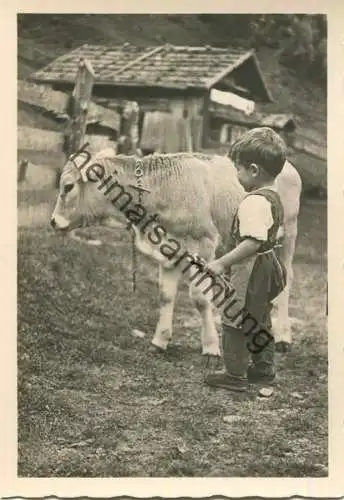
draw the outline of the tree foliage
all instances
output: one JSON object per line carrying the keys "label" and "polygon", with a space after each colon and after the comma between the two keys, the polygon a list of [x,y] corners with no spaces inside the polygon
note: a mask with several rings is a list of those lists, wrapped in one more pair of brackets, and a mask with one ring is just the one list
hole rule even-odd
{"label": "tree foliage", "polygon": [[203,21],[209,23],[217,23],[219,31],[228,33],[229,40],[248,47],[257,48],[261,46],[268,46],[276,48],[281,63],[295,70],[300,77],[306,76],[326,86],[327,64],[327,20],[325,15],[287,14],[245,14],[222,16],[214,14],[204,14],[200,16]]}

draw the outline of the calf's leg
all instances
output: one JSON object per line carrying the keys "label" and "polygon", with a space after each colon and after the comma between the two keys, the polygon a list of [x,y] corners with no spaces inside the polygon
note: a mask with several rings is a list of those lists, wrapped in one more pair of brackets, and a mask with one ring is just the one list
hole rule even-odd
{"label": "calf's leg", "polygon": [[290,292],[293,280],[293,269],[292,264],[295,250],[295,246],[297,234],[297,222],[296,220],[286,226],[285,231],[285,237],[281,256],[286,268],[287,274],[287,282],[286,287],[276,300],[274,315],[273,328],[275,335],[276,348],[279,350],[286,348],[292,343],[292,337],[291,324],[289,314],[289,304]]}
{"label": "calf's leg", "polygon": [[[188,275],[190,282],[189,293],[192,300],[201,317],[202,323],[201,336],[202,350],[202,354],[208,356],[213,356],[217,357],[221,356],[219,338],[218,333],[216,329],[212,303],[213,296],[216,286],[211,286],[211,279],[204,276],[204,272],[198,272],[196,266],[192,266],[189,270]],[[208,239],[205,239],[200,243],[198,252],[199,256],[209,262],[215,258],[215,253],[216,243]]]}
{"label": "calf's leg", "polygon": [[152,344],[156,347],[162,350],[166,350],[169,342],[172,337],[172,324],[174,308],[178,285],[181,273],[180,268],[171,268],[167,269],[160,265],[159,270],[159,294],[160,304],[159,319],[156,328],[155,334],[152,340]]}
{"label": "calf's leg", "polygon": [[194,303],[196,308],[200,314],[202,322],[201,338],[202,348],[202,354],[204,355],[220,357],[221,356],[218,333],[216,329],[211,300],[211,291],[204,295],[202,291],[203,286],[191,283],[190,286],[190,296]]}

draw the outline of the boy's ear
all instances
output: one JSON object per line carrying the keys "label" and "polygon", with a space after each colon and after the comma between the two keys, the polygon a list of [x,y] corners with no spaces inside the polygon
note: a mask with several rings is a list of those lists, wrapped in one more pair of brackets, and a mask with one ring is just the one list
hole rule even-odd
{"label": "boy's ear", "polygon": [[254,176],[257,176],[259,173],[259,168],[257,164],[253,163],[251,164],[250,164],[249,168],[251,172]]}

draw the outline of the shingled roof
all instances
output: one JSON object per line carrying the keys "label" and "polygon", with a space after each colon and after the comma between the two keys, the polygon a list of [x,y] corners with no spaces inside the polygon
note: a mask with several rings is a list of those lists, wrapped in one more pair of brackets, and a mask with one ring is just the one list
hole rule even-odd
{"label": "shingled roof", "polygon": [[218,48],[208,46],[196,47],[166,45],[151,47],[136,47],[127,43],[121,46],[111,47],[86,44],[58,58],[31,76],[31,80],[42,83],[74,83],[80,58],[87,58],[91,63],[96,75],[96,84],[116,86],[153,87],[181,89],[191,88],[198,89],[210,89],[232,72],[246,63],[251,64],[255,73],[250,76],[258,81],[259,97],[263,100],[272,100],[264,81],[254,51],[236,49]]}

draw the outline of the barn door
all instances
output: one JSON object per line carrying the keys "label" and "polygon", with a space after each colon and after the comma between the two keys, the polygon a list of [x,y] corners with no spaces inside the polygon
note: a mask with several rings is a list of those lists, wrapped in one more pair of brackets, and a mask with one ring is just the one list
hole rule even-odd
{"label": "barn door", "polygon": [[148,153],[154,152],[165,153],[175,153],[183,151],[191,152],[193,149],[193,144],[190,119],[175,115],[167,112],[154,111],[145,113],[143,121],[140,145],[143,152]]}

